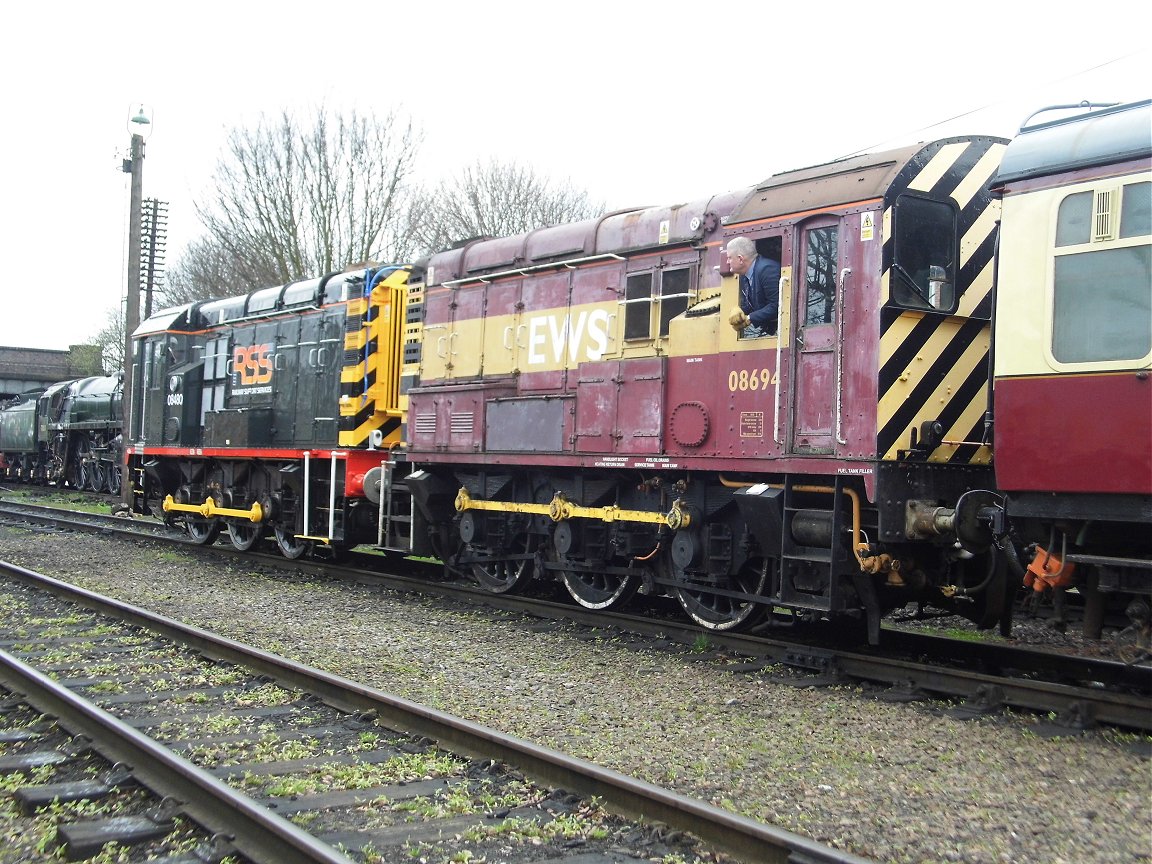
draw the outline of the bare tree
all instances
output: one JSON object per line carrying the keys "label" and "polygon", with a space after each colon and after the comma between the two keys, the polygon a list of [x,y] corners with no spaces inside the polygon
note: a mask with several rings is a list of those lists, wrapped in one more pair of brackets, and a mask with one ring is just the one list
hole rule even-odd
{"label": "bare tree", "polygon": [[447,248],[462,240],[479,236],[505,236],[534,229],[597,216],[603,212],[604,204],[590,202],[587,192],[577,190],[568,181],[554,182],[540,176],[532,169],[515,163],[492,159],[487,162],[477,161],[452,178],[442,181],[432,189],[415,195],[409,207],[409,234],[415,249],[425,254]]}
{"label": "bare tree", "polygon": [[251,129],[233,128],[214,174],[211,194],[195,208],[208,233],[188,246],[168,272],[157,305],[172,306],[205,298],[235,295],[259,288],[336,270],[363,261],[404,261],[477,235],[501,236],[598,215],[604,208],[567,182],[554,183],[515,163],[477,162],[429,191],[413,190],[409,184],[420,137],[409,122],[390,114],[381,121],[370,115],[334,116],[322,107],[308,129],[286,112]]}
{"label": "bare tree", "polygon": [[108,375],[124,368],[125,326],[125,319],[123,307],[107,310],[104,327],[88,340],[92,344],[98,346],[101,352],[103,371]]}
{"label": "bare tree", "polygon": [[205,240],[192,247],[192,260],[179,262],[181,291],[210,289],[211,293],[235,294],[256,287],[340,269],[353,262],[385,258],[407,250],[402,204],[421,137],[409,121],[392,112],[383,118],[355,113],[334,116],[322,106],[307,127],[286,111],[274,120],[264,119],[254,128],[234,128],[229,134],[224,155],[218,161],[209,198],[196,204],[196,213],[208,232]]}
{"label": "bare tree", "polygon": [[157,296],[156,308],[177,306],[198,300],[235,295],[259,288],[276,284],[280,274],[272,271],[257,272],[254,264],[246,265],[212,236],[205,235],[190,243],[182,252],[174,265],[169,267],[162,287]]}

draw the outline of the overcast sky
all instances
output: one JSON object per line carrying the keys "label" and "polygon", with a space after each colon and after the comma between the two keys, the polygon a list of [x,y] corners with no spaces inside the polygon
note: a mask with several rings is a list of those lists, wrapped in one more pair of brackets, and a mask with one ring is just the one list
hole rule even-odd
{"label": "overcast sky", "polygon": [[260,2],[253,0],[142,3],[63,2],[7,4],[0,20],[0,72],[4,126],[0,141],[0,257],[7,271],[0,306],[0,345],[57,349],[89,339],[121,305],[125,288],[129,176],[120,169],[131,139],[127,121],[142,102],[153,115],[143,172],[144,196],[169,202],[169,265],[199,233],[192,202],[204,196],[228,129],[289,109],[330,108],[406,112],[424,132],[420,174],[431,182],[481,158],[514,159],[558,180],[567,179],[610,208],[688,202],[753,184],[777,171],[824,162],[851,153],[961,133],[1012,135],[1026,115],[1045,105],[1083,100],[1128,101],[1152,97],[1152,66],[1145,4],[1126,1],[1108,6],[1106,23],[1088,19],[1092,6],[998,2],[725,2],[703,3],[582,0],[568,3]]}

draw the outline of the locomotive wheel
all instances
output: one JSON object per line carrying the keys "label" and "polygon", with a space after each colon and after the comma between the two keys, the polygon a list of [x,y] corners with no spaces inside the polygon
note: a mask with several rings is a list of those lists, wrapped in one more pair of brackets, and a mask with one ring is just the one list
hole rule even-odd
{"label": "locomotive wheel", "polygon": [[633,597],[641,583],[640,575],[633,573],[625,574],[564,570],[562,576],[564,584],[571,596],[583,607],[596,610],[612,609],[621,606]]}
{"label": "locomotive wheel", "polygon": [[210,545],[216,541],[220,534],[221,528],[219,521],[215,519],[203,519],[189,518],[186,522],[186,529],[192,541],[198,545]]}
{"label": "locomotive wheel", "polygon": [[108,463],[107,476],[107,483],[106,487],[108,492],[113,495],[117,495],[121,492],[122,472],[121,465],[116,461]]}
{"label": "locomotive wheel", "polygon": [[275,530],[275,540],[282,555],[291,560],[296,560],[304,556],[309,550],[311,544],[307,541],[298,539],[291,530],[278,527]]}
{"label": "locomotive wheel", "polygon": [[68,484],[71,488],[81,490],[87,488],[87,471],[85,459],[88,449],[86,441],[81,440],[67,465],[66,478]]}
{"label": "locomotive wheel", "polygon": [[88,479],[89,483],[88,490],[99,493],[104,492],[107,485],[107,475],[104,463],[97,460],[90,462],[90,467]]}
{"label": "locomotive wheel", "polygon": [[[472,563],[472,573],[481,586],[493,593],[513,593],[524,587],[534,576],[534,563],[531,557],[509,560],[492,557],[492,551],[486,548],[469,545],[466,550],[470,555],[488,559]],[[518,540],[513,542],[512,554],[523,554],[533,552],[535,544],[528,535],[522,535]]]}
{"label": "locomotive wheel", "polygon": [[[707,629],[718,631],[729,631],[753,626],[762,620],[769,607],[765,604],[746,601],[714,593],[704,586],[680,586],[675,589],[676,596],[685,612],[696,622]],[[744,564],[736,575],[718,588],[756,595],[762,594],[768,581],[768,568],[764,559],[752,559]]]}
{"label": "locomotive wheel", "polygon": [[231,543],[239,551],[245,552],[252,549],[263,536],[263,527],[252,523],[228,522],[227,529]]}

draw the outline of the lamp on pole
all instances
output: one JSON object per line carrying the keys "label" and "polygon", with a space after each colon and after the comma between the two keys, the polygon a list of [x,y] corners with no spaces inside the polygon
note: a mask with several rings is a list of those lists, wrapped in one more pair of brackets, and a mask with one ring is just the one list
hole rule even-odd
{"label": "lamp on pole", "polygon": [[130,118],[128,127],[131,134],[130,159],[125,161],[124,171],[131,174],[126,306],[125,312],[124,373],[122,397],[123,428],[122,437],[123,442],[121,491],[122,503],[131,506],[133,500],[132,479],[128,470],[129,443],[135,440],[132,433],[134,388],[133,375],[132,335],[140,323],[140,261],[142,194],[142,175],[145,136],[152,122],[141,105],[138,111]]}

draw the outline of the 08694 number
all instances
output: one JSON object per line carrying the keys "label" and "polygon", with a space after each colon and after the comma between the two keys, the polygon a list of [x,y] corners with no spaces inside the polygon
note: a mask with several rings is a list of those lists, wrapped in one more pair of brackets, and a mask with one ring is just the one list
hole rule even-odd
{"label": "08694 number", "polygon": [[778,383],[778,376],[771,370],[765,367],[757,369],[746,369],[734,370],[729,373],[728,384],[730,392],[747,391],[754,391],[766,389]]}

